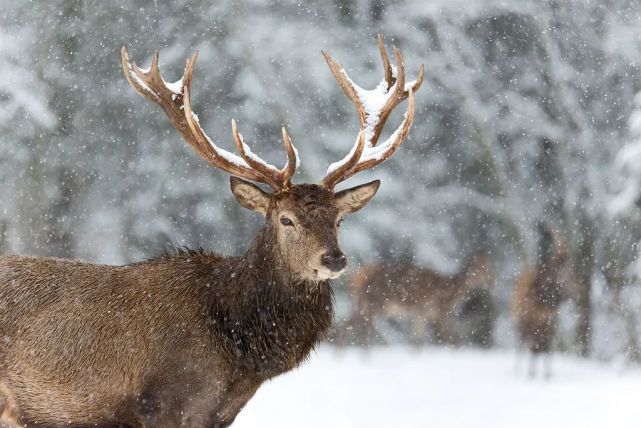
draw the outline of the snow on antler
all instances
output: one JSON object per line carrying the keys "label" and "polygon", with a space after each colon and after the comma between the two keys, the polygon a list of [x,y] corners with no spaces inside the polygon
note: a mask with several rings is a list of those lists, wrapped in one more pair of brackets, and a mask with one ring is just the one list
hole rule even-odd
{"label": "snow on antler", "polygon": [[[396,60],[396,66],[391,65],[383,44],[383,39],[378,35],[378,45],[384,67],[384,79],[372,90],[363,89],[352,80],[341,66],[327,52],[323,54],[332,72],[345,93],[356,106],[361,126],[357,140],[347,156],[329,166],[327,173],[321,184],[330,189],[338,183],[361,171],[378,165],[393,154],[405,138],[412,124],[414,115],[414,101],[413,94],[422,85],[424,70],[422,65],[416,80],[406,83],[402,54],[394,48],[393,52]],[[122,51],[122,62],[124,74],[133,88],[144,97],[161,106],[173,125],[198,154],[214,166],[242,178],[267,184],[277,190],[290,187],[292,177],[300,163],[298,153],[284,127],[282,131],[283,142],[287,153],[287,162],[281,170],[258,157],[245,142],[237,127],[236,122],[232,120],[232,134],[240,156],[218,147],[205,133],[196,114],[191,108],[190,90],[197,53],[188,60],[182,78],[170,84],[162,78],[158,65],[158,52],[153,56],[151,67],[143,70],[130,60],[124,47]],[[376,145],[388,118],[394,107],[408,98],[408,108],[401,125],[380,145]]]}
{"label": "snow on antler", "polygon": [[292,177],[299,163],[297,152],[283,127],[283,140],[287,154],[287,164],[280,170],[254,154],[244,141],[236,126],[236,122],[232,120],[232,134],[239,152],[240,157],[217,146],[201,127],[199,118],[192,109],[189,94],[197,53],[187,60],[183,76],[175,82],[169,83],[162,78],[158,64],[158,52],[154,55],[149,69],[142,69],[130,61],[124,46],[122,52],[122,65],[125,76],[133,88],[142,96],[160,106],[176,129],[196,152],[212,165],[239,177],[266,184],[277,190],[290,187]]}
{"label": "snow on antler", "polygon": [[[377,39],[385,74],[384,79],[372,90],[363,89],[352,80],[340,64],[328,54],[323,52],[325,58],[330,69],[348,98],[353,102],[359,115],[360,127],[359,135],[354,145],[347,156],[329,166],[323,184],[327,187],[333,188],[336,184],[365,169],[372,168],[391,156],[400,145],[409,131],[413,121],[414,109],[413,93],[420,88],[424,75],[424,69],[421,65],[418,77],[414,81],[406,83],[404,64],[402,55],[398,50],[393,49],[397,65],[391,65],[383,44],[382,37],[378,34]],[[377,144],[388,117],[393,109],[404,99],[408,99],[408,109],[402,122],[396,130],[379,147]]]}
{"label": "snow on antler", "polygon": [[283,138],[288,158],[286,166],[280,170],[260,158],[246,145],[237,129],[235,121],[232,122],[232,131],[240,156],[234,154],[217,146],[207,135],[202,128],[198,117],[191,107],[190,96],[190,89],[197,53],[187,60],[183,77],[176,82],[168,83],[162,77],[158,65],[159,57],[157,52],[153,57],[151,66],[147,69],[141,69],[135,63],[130,61],[124,46],[121,51],[123,71],[131,86],[145,98],[161,106],[173,125],[191,147],[212,165],[238,177],[267,184],[276,190],[287,188],[291,185],[291,179],[299,163],[297,153],[284,129]]}

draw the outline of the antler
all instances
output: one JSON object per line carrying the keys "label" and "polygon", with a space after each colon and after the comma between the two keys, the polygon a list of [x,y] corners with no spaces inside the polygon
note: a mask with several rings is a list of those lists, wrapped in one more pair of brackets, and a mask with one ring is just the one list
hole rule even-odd
{"label": "antler", "polygon": [[244,143],[242,136],[238,131],[235,120],[232,120],[232,132],[240,157],[217,146],[206,134],[200,125],[198,117],[191,109],[190,92],[193,72],[198,52],[187,60],[183,77],[175,83],[164,82],[159,69],[159,55],[156,51],[149,69],[141,69],[134,62],[130,62],[125,47],[121,51],[123,71],[131,86],[143,97],[161,106],[172,124],[185,140],[196,152],[213,166],[221,169],[233,175],[253,181],[264,183],[276,190],[284,189],[290,187],[292,177],[299,162],[298,154],[283,126],[282,131],[283,139],[288,159],[286,164],[281,170],[266,162],[252,152],[248,145]]}
{"label": "antler", "polygon": [[[381,163],[391,156],[401,144],[410,130],[414,116],[414,94],[421,86],[424,76],[424,68],[422,64],[415,81],[405,83],[405,72],[402,54],[393,47],[393,51],[396,61],[396,67],[392,66],[387,55],[380,33],[377,37],[378,45],[384,68],[384,78],[374,90],[366,90],[354,83],[337,61],[324,51],[322,53],[331,71],[346,95],[355,104],[359,117],[360,129],[356,142],[349,153],[341,160],[332,164],[328,167],[327,174],[322,183],[325,187],[332,188],[340,182],[363,170],[372,168]],[[393,109],[405,99],[408,99],[408,107],[401,124],[382,145],[377,146],[378,140],[389,116]]]}

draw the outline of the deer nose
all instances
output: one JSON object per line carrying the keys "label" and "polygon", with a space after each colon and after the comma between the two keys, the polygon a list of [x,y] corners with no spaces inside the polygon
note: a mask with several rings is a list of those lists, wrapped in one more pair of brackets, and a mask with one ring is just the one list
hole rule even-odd
{"label": "deer nose", "polygon": [[321,258],[323,266],[327,267],[330,271],[337,272],[343,270],[347,264],[347,258],[340,250],[336,250],[331,252],[325,253]]}

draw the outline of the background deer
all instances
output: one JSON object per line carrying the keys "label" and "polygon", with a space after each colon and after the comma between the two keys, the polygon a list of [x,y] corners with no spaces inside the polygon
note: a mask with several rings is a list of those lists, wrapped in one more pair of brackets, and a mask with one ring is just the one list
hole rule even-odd
{"label": "background deer", "polygon": [[[528,371],[530,376],[536,376],[536,356],[550,353],[557,328],[559,307],[563,300],[571,296],[576,288],[577,283],[568,260],[566,248],[559,232],[539,224],[538,260],[535,267],[524,269],[518,277],[512,299],[512,310],[516,322],[520,340],[522,345],[526,346],[530,354]],[[550,374],[549,358],[541,359],[544,369],[543,375],[547,378]]]}
{"label": "background deer", "polygon": [[[252,153],[232,120],[232,132],[240,157],[218,147],[203,131],[189,101],[196,54],[188,60],[181,80],[167,84],[160,75],[157,53],[147,71],[136,67],[122,50],[122,66],[129,83],[139,94],[160,106],[179,133],[210,164],[231,174],[231,191],[242,206],[265,215],[266,222],[244,255],[227,258],[212,252],[186,250],[127,266],[106,266],[62,259],[9,256],[0,257],[0,408],[5,418],[27,426],[166,426],[211,427],[228,426],[264,381],[298,366],[331,326],[333,309],[331,281],[345,270],[348,261],[338,245],[338,227],[344,215],[360,210],[377,192],[379,180],[337,192],[335,186],[352,175],[381,163],[395,152],[409,131],[414,117],[413,92],[419,89],[423,78],[423,67],[415,81],[406,83],[403,56],[395,49],[396,66],[392,68],[379,35],[378,41],[386,78],[371,92],[356,86],[334,59],[323,53],[332,72],[358,110],[361,127],[354,147],[343,160],[331,165],[321,184],[292,184],[291,179],[298,164],[298,156],[284,127],[282,133],[288,163],[279,170]],[[407,98],[409,103],[402,123],[387,140],[377,143],[391,110]],[[269,193],[246,180],[267,185],[274,191]]]}
{"label": "background deer", "polygon": [[[410,264],[376,264],[365,266],[357,271],[352,277],[348,287],[354,301],[354,311],[348,322],[355,334],[369,341],[375,336],[375,322],[382,319],[405,320],[410,322],[413,342],[420,342],[425,339],[426,328],[431,327],[437,341],[452,344],[460,344],[464,338],[485,346],[489,345],[494,318],[490,292],[493,280],[488,257],[485,252],[480,252],[468,260],[459,273],[451,276],[444,275],[429,269]],[[473,327],[463,334],[457,323],[466,317]]]}

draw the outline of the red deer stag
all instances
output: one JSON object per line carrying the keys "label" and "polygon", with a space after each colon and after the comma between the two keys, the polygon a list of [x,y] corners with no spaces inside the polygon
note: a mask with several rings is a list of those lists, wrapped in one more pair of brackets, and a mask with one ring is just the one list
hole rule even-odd
{"label": "red deer stag", "polygon": [[[521,344],[528,347],[530,355],[528,373],[533,378],[536,374],[536,357],[551,353],[552,344],[557,328],[559,307],[564,299],[571,296],[576,284],[571,268],[567,260],[567,252],[558,232],[543,226],[539,226],[538,260],[536,267],[524,269],[518,277],[512,299],[512,310],[516,323]],[[544,370],[543,375],[548,378],[550,374],[549,355],[547,359],[541,358]]]}
{"label": "red deer stag", "polygon": [[[354,174],[382,163],[398,149],[411,127],[414,115],[414,94],[424,79],[422,66],[416,80],[406,83],[403,56],[394,48],[396,66],[391,65],[379,35],[378,42],[385,70],[384,80],[372,91],[358,87],[331,56],[323,54],[332,72],[358,111],[361,127],[355,145],[344,159],[330,166],[321,184],[293,184],[291,180],[299,161],[285,128],[281,131],[288,159],[282,170],[267,163],[251,152],[232,120],[232,134],[240,157],[218,147],[204,132],[189,100],[196,55],[188,59],[182,79],[168,84],[161,76],[156,53],[148,70],[137,67],[122,49],[122,64],[127,81],[143,97],[159,105],[186,142],[210,164],[231,174],[231,191],[243,207],[263,214],[267,221],[243,256],[226,257],[209,251],[179,251],[174,254],[124,266],[105,266],[76,261],[16,256],[0,257],[0,410],[4,409],[4,420],[12,419],[23,426],[225,427],[231,424],[241,409],[264,381],[298,366],[327,331],[333,319],[333,296],[330,281],[345,271],[347,260],[338,243],[338,227],[344,215],[360,210],[377,192],[379,180],[334,193],[335,186]],[[408,104],[404,119],[390,137],[377,144],[390,111],[407,98]],[[266,192],[250,182],[267,184],[274,192]]]}
{"label": "red deer stag", "polygon": [[[376,264],[363,267],[353,275],[348,287],[354,301],[354,312],[347,324],[365,341],[371,341],[375,333],[375,320],[380,319],[407,320],[411,325],[413,342],[423,341],[427,326],[432,327],[437,341],[451,344],[460,344],[464,339],[488,347],[494,322],[493,306],[490,294],[493,277],[489,263],[489,258],[485,252],[479,252],[468,261],[459,273],[451,276],[442,275],[430,269],[410,264]],[[464,318],[469,319],[472,328],[464,334],[457,327]]]}

